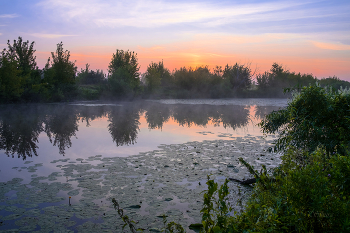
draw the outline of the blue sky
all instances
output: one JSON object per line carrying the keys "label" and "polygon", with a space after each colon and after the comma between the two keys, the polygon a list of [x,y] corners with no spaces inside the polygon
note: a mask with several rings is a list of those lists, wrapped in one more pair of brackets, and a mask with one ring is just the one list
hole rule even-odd
{"label": "blue sky", "polygon": [[163,59],[166,66],[171,70],[181,66],[222,65],[236,63],[249,63],[260,72],[268,70],[275,61],[292,71],[306,73],[312,73],[318,77],[326,77],[335,75],[343,79],[350,80],[350,1],[179,1],[131,0],[127,1],[93,0],[77,0],[73,1],[63,0],[30,1],[24,0],[0,0],[0,48],[4,48],[8,39],[13,40],[21,36],[24,40],[35,41],[35,46],[38,65],[42,68],[51,52],[55,50],[57,43],[63,40],[64,48],[69,50],[78,67],[83,67],[85,63],[90,63],[93,69],[106,69],[115,49],[131,50],[137,52],[142,72],[151,61],[157,62]]}

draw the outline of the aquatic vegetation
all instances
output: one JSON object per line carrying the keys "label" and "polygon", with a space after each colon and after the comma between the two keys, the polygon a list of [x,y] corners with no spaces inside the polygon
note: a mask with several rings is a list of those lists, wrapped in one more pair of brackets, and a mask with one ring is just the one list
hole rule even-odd
{"label": "aquatic vegetation", "polygon": [[[76,230],[83,232],[94,232],[117,228],[122,229],[124,222],[120,219],[111,202],[113,197],[117,200],[125,215],[137,222],[136,228],[142,227],[146,229],[164,229],[163,215],[167,215],[167,223],[175,222],[183,226],[186,231],[191,231],[189,225],[202,222],[200,210],[204,207],[201,192],[207,189],[206,180],[207,174],[212,174],[212,178],[217,182],[224,182],[226,176],[240,178],[249,177],[249,173],[238,161],[238,157],[244,157],[258,168],[262,162],[270,168],[275,166],[280,162],[278,155],[266,152],[271,142],[261,138],[249,136],[232,140],[223,140],[196,142],[191,142],[180,144],[161,145],[158,150],[140,153],[126,158],[114,157],[105,157],[99,155],[73,160],[66,158],[50,162],[59,170],[47,176],[38,175],[34,171],[29,183],[23,183],[23,179],[14,179],[10,181],[0,183],[0,210],[4,210],[2,218],[4,222],[0,229],[16,229],[26,231],[33,231],[39,228],[51,231],[55,229]],[[232,202],[236,199],[234,192],[250,192],[252,188],[246,188],[229,181],[228,186],[232,193],[227,196]],[[26,225],[29,218],[35,219]],[[35,168],[29,160],[28,166]],[[272,156],[277,159],[271,161]],[[22,169],[18,167],[14,171]]]}

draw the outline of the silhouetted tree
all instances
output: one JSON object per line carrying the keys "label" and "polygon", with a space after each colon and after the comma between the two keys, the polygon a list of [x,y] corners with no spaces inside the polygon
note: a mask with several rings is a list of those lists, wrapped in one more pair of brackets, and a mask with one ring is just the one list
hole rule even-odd
{"label": "silhouetted tree", "polygon": [[17,69],[18,65],[17,61],[10,58],[3,52],[0,56],[0,101],[3,102],[14,102],[19,101],[23,92],[23,86],[22,88],[23,79],[21,76],[21,71]]}
{"label": "silhouetted tree", "polygon": [[252,78],[253,75],[251,70],[249,66],[241,65],[237,63],[236,64],[232,66],[226,65],[222,76],[229,84],[233,90],[243,90],[249,88],[252,82],[251,78]]}
{"label": "silhouetted tree", "polygon": [[40,101],[39,91],[42,89],[41,76],[41,71],[37,68],[34,46],[34,42],[24,42],[20,36],[17,41],[15,39],[12,45],[8,40],[7,47],[2,52],[0,56],[0,88],[5,90],[1,92],[3,97],[2,102],[10,101],[11,102],[22,100],[29,101]]}
{"label": "silhouetted tree", "polygon": [[147,68],[147,71],[145,75],[145,78],[148,90],[151,93],[160,87],[160,86],[165,87],[170,85],[171,83],[171,76],[169,70],[165,68],[163,62],[155,63],[152,62]]}
{"label": "silhouetted tree", "polygon": [[109,76],[108,79],[109,87],[112,94],[120,97],[123,96],[132,96],[140,92],[139,67],[137,59],[137,55],[133,52],[125,51],[121,50],[117,50],[115,54],[113,54],[112,59],[108,67]]}
{"label": "silhouetted tree", "polygon": [[70,61],[70,52],[67,50],[64,51],[62,42],[57,45],[56,52],[51,52],[52,59],[48,57],[48,60],[44,70],[44,80],[50,85],[51,89],[51,97],[53,101],[58,101],[62,100],[66,98],[72,98],[75,93],[75,77],[77,69],[74,62]]}
{"label": "silhouetted tree", "polygon": [[85,70],[81,69],[76,78],[77,83],[82,84],[100,84],[104,82],[106,80],[102,70],[98,70],[94,71],[89,69],[90,65],[88,64],[86,64],[86,66]]}

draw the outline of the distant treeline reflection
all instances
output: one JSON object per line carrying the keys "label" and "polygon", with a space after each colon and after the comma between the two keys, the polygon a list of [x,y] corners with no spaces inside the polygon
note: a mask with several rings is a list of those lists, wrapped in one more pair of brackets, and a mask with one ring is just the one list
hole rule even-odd
{"label": "distant treeline reflection", "polygon": [[[53,146],[57,146],[60,154],[65,155],[65,150],[72,146],[72,137],[76,137],[76,133],[79,129],[79,122],[86,122],[86,127],[89,127],[91,122],[97,119],[104,117],[108,118],[108,131],[117,146],[131,145],[135,143],[138,135],[140,123],[140,117],[144,114],[149,129],[162,129],[163,125],[172,118],[175,122],[184,127],[203,126],[210,124],[217,126],[221,125],[225,128],[234,128],[246,126],[249,121],[249,108],[242,106],[184,105],[165,105],[156,103],[134,102],[116,106],[111,105],[93,106],[60,104],[16,105],[11,105],[3,106],[0,112],[0,149],[5,151],[6,155],[14,157],[16,155],[25,159],[34,155],[38,156],[39,135],[42,133],[46,134]],[[272,109],[265,107],[256,107],[255,116],[261,118]]]}

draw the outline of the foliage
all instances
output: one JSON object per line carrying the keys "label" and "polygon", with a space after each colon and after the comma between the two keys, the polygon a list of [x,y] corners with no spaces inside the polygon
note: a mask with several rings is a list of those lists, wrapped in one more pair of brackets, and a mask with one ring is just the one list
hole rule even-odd
{"label": "foliage", "polygon": [[77,74],[76,81],[79,84],[83,84],[87,85],[92,84],[103,84],[106,79],[105,80],[105,75],[102,70],[98,70],[94,71],[93,70],[89,70],[90,65],[88,64],[86,64],[86,68],[85,70],[81,69],[81,71]]}
{"label": "foliage", "polygon": [[113,198],[112,201],[114,208],[117,210],[118,214],[120,217],[125,223],[123,227],[123,231],[124,229],[127,225],[132,233],[136,233],[138,231],[142,231],[142,229],[136,229],[135,225],[134,227],[135,222],[129,219],[130,218],[126,215],[124,215],[124,212],[122,208],[120,208],[119,203],[115,200],[117,199]]}
{"label": "foliage", "polygon": [[7,44],[9,49],[5,50],[4,49],[5,56],[9,58],[18,62],[18,68],[22,71],[23,75],[26,75],[31,73],[31,72],[37,68],[37,65],[35,60],[36,58],[34,55],[35,49],[34,51],[34,46],[35,42],[33,42],[29,43],[29,41],[23,42],[23,39],[20,37],[18,37],[18,41],[14,40],[13,46],[12,44],[11,46],[9,39]]}
{"label": "foliage", "polygon": [[251,79],[253,75],[249,66],[239,65],[241,64],[236,63],[236,64],[232,66],[226,65],[222,77],[226,80],[227,80],[233,90],[241,89],[241,90],[249,88],[251,85],[252,81]]}
{"label": "foliage", "polygon": [[[124,229],[127,225],[132,233],[136,233],[137,231],[142,232],[143,232],[144,229],[140,228],[136,228],[135,225],[136,223],[132,220],[130,220],[128,216],[124,214],[124,212],[122,208],[119,205],[119,204],[114,197],[112,200],[112,202],[114,207],[117,211],[119,216],[124,222],[123,231]],[[167,220],[165,215],[163,215],[163,219],[164,227],[165,228],[161,229],[161,232],[170,233],[185,233],[185,231],[181,225],[177,223],[173,222],[167,223]]]}
{"label": "foliage", "polygon": [[345,88],[349,88],[350,86],[350,82],[342,80],[335,76],[332,77],[326,78],[324,78],[319,80],[318,82],[322,87],[326,87],[327,86],[331,87],[336,90],[340,89],[341,87]]}
{"label": "foliage", "polygon": [[[243,214],[233,217],[232,222],[232,229],[237,232],[249,231],[256,232],[348,232],[350,229],[350,218],[349,220],[350,200],[349,178],[350,172],[350,160],[348,156],[335,155],[326,162],[323,160],[325,151],[320,149],[307,156],[312,159],[307,166],[301,167],[290,158],[297,157],[294,150],[289,150],[284,157],[284,162],[279,168],[275,169],[272,176],[266,176],[261,178],[258,182]],[[261,181],[270,184],[267,190]]]}
{"label": "foliage", "polygon": [[279,167],[269,172],[264,167],[260,172],[254,171],[253,174],[258,178],[251,197],[249,199],[245,209],[242,213],[233,215],[225,214],[220,214],[216,216],[210,215],[207,212],[218,212],[226,210],[226,206],[220,205],[226,201],[225,191],[220,194],[220,190],[226,190],[227,181],[222,185],[218,192],[218,184],[212,180],[208,180],[208,190],[204,195],[204,208],[202,209],[203,225],[201,232],[220,232],[224,233],[233,232],[349,232],[350,228],[350,157],[337,154],[325,162],[324,158],[326,151],[322,149],[317,150],[311,154],[308,154],[309,161],[306,166],[301,166],[296,162],[295,158],[299,156],[297,151],[290,149],[283,158],[283,164]]}
{"label": "foliage", "polygon": [[179,88],[187,90],[199,91],[207,88],[208,82],[211,76],[208,66],[201,66],[194,69],[190,67],[189,68],[183,67],[178,70],[175,70],[174,74],[174,79],[175,83]]}
{"label": "foliage", "polygon": [[107,89],[107,81],[106,76],[103,72],[102,70],[98,70],[94,71],[89,69],[90,65],[86,63],[86,68],[81,70],[77,75],[76,79],[77,89],[77,99],[94,100],[99,99],[104,91]]}
{"label": "foliage", "polygon": [[[91,71],[88,64],[77,74],[76,62],[70,61],[70,52],[63,49],[63,43],[58,43],[56,51],[48,61],[44,69],[40,70],[37,66],[34,46],[35,42],[24,41],[21,37],[11,43],[7,41],[7,48],[3,50],[0,56],[0,95],[2,103],[25,102],[38,102],[59,101],[76,99],[123,98],[132,99],[136,97],[152,98],[221,98],[244,97],[286,97],[282,90],[286,88],[301,88],[310,84],[314,84],[317,80],[312,74],[302,74],[289,71],[277,63],[273,63],[269,71],[259,74],[252,72],[250,66],[237,63],[232,66],[227,65],[223,68],[216,65],[213,70],[204,65],[195,68],[189,67],[182,67],[171,72],[164,66],[163,62],[149,64],[147,71],[142,76],[146,85],[141,85],[138,60],[136,52],[118,50],[113,55],[108,67],[108,75],[107,79],[101,70]],[[350,87],[350,83],[335,77],[331,77],[318,80],[322,87],[329,86],[337,90],[343,87]],[[257,85],[251,80],[256,77]]]}
{"label": "foliage", "polygon": [[256,184],[243,212],[231,214],[231,209],[227,201],[228,189],[228,179],[219,189],[217,184],[208,176],[208,190],[203,194],[204,204],[202,211],[202,227],[201,232],[225,233],[234,232],[350,232],[350,157],[347,150],[350,139],[347,135],[349,124],[349,90],[345,90],[336,92],[328,91],[316,84],[301,89],[300,93],[295,94],[293,99],[286,108],[272,113],[260,124],[265,132],[271,133],[280,132],[276,147],[284,152],[281,165],[268,171],[264,165],[259,172],[241,158],[238,159],[256,179]]}
{"label": "foliage", "polygon": [[20,36],[18,40],[14,40],[13,44],[7,43],[8,47],[1,52],[0,59],[0,67],[1,71],[0,78],[0,87],[1,91],[0,96],[2,96],[2,102],[16,102],[24,100],[25,101],[39,101],[45,85],[41,83],[41,72],[36,65],[36,61],[34,46],[34,42],[29,43],[29,41],[24,42]]}
{"label": "foliage", "polygon": [[57,48],[55,53],[51,52],[52,60],[49,57],[46,66],[45,64],[44,75],[44,80],[50,87],[50,100],[55,101],[60,101],[66,99],[72,98],[75,94],[75,77],[77,69],[74,62],[70,61],[70,52],[67,50],[64,51],[63,46],[63,42],[57,44]]}
{"label": "foliage", "polygon": [[140,92],[139,65],[137,59],[137,55],[133,52],[125,51],[121,50],[117,50],[115,54],[113,54],[112,59],[108,67],[109,76],[108,79],[109,87],[112,94],[118,97],[127,96],[134,96]]}
{"label": "foliage", "polygon": [[[228,189],[228,185],[229,180],[227,178],[223,184],[218,190],[218,184],[213,181],[215,180],[210,180],[210,176],[208,175],[206,184],[208,185],[208,190],[203,194],[204,202],[203,207],[201,211],[202,215],[202,224],[203,226],[201,230],[207,233],[211,233],[220,232],[228,228],[229,222],[228,214],[232,210],[227,201]],[[219,196],[216,200],[215,195]]]}
{"label": "foliage", "polygon": [[102,93],[103,89],[102,87],[94,85],[86,85],[82,86],[78,86],[77,93],[78,91],[78,98],[88,100],[94,100],[99,99]]}
{"label": "foliage", "polygon": [[276,141],[275,148],[277,151],[286,149],[291,146],[307,150],[311,152],[321,145],[323,145],[328,153],[336,151],[344,155],[349,146],[350,134],[348,133],[350,129],[350,95],[339,92],[330,92],[316,84],[301,88],[300,93],[295,94],[293,100],[289,102],[287,107],[278,111],[274,111],[265,118],[260,124],[264,133],[279,133],[279,137]]}
{"label": "foliage", "polygon": [[146,82],[148,91],[151,93],[158,89],[160,86],[165,87],[171,84],[171,76],[169,70],[165,68],[163,62],[155,63],[152,62],[147,68],[147,73],[146,71],[145,78]]}
{"label": "foliage", "polygon": [[306,86],[310,84],[314,84],[316,80],[311,74],[303,74],[303,75],[299,73],[297,74],[288,70],[284,69],[281,65],[277,63],[273,63],[272,68],[271,66],[270,72],[265,72],[256,76],[258,86],[259,90],[263,93],[268,97],[274,97],[283,96],[283,89],[285,88]]}
{"label": "foliage", "polygon": [[0,57],[0,96],[1,102],[15,102],[19,100],[23,92],[22,83],[23,83],[23,79],[21,76],[21,71],[17,69],[18,66],[18,62],[14,60],[10,60],[3,52]]}

